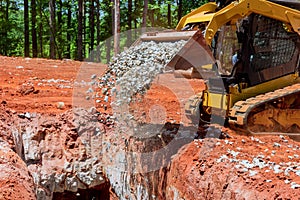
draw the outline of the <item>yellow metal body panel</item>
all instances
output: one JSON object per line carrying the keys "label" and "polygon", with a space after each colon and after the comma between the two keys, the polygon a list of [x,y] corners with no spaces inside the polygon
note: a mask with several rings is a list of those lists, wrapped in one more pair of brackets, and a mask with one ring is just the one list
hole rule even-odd
{"label": "yellow metal body panel", "polygon": [[292,74],[281,77],[267,82],[265,82],[255,86],[247,88],[241,90],[241,92],[233,93],[230,94],[229,108],[231,108],[237,101],[244,100],[257,95],[266,93],[272,91],[291,85],[298,83],[300,83],[300,79],[298,74],[296,73],[297,74]]}
{"label": "yellow metal body panel", "polygon": [[211,107],[220,109],[225,110],[227,110],[228,94],[224,94],[212,93],[208,91],[204,91],[203,101],[203,105],[207,107]]}
{"label": "yellow metal body panel", "polygon": [[208,64],[208,65],[199,66],[203,69],[207,69],[212,70],[213,66],[212,64]]}
{"label": "yellow metal body panel", "polygon": [[191,12],[183,17],[181,19],[176,28],[176,30],[180,30],[186,26],[187,24],[194,23],[205,22],[209,22],[213,16],[214,13],[217,7],[218,6],[214,3],[207,3],[196,9]]}
{"label": "yellow metal body panel", "polygon": [[252,13],[261,14],[261,15],[275,19],[291,25],[294,31],[300,35],[300,11],[290,8],[274,3],[264,0],[242,0],[238,1],[235,1],[230,4],[224,8],[215,13],[207,27],[207,30],[205,35],[205,39],[208,45],[210,45],[216,33],[221,26],[231,21],[233,24],[237,20],[248,16]]}
{"label": "yellow metal body panel", "polygon": [[[293,74],[281,77],[277,79],[273,80],[251,87],[243,89],[238,90],[234,89],[230,89],[229,88],[230,92],[229,94],[224,94],[212,93],[207,90],[203,92],[203,106],[221,109],[226,111],[226,113],[228,113],[230,108],[237,102],[241,100],[243,100],[262,94],[282,88],[296,83],[300,83],[300,79],[298,74],[296,73],[297,74]],[[230,87],[234,87],[236,86],[232,86]]]}

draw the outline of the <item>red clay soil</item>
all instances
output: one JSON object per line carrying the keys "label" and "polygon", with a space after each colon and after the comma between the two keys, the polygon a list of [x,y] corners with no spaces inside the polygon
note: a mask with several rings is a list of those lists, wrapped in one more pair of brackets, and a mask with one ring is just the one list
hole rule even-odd
{"label": "red clay soil", "polygon": [[[170,199],[175,199],[179,197],[187,200],[206,199],[289,199],[300,200],[300,184],[297,188],[292,189],[293,182],[298,184],[300,183],[299,164],[300,158],[297,156],[300,152],[299,143],[289,140],[287,141],[278,136],[251,137],[238,135],[228,140],[221,140],[213,138],[208,138],[201,140],[197,140],[183,147],[172,162],[169,170],[167,182],[166,196]],[[254,161],[259,161],[266,163],[270,162],[270,166],[255,166]],[[249,165],[248,170],[242,163],[247,163],[246,161],[254,165]],[[275,165],[280,166],[280,171],[273,170]],[[298,175],[289,169],[298,169]]]}
{"label": "red clay soil", "polygon": [[[69,60],[53,60],[36,58],[38,59],[14,57],[8,57],[0,56],[0,84],[1,102],[7,103],[6,107],[14,110],[18,112],[56,113],[61,113],[72,107],[74,83],[77,79],[80,81],[78,77],[83,75],[83,70],[82,69],[83,63]],[[171,88],[159,82],[155,82],[140,104],[140,113],[145,112],[148,114],[147,108],[151,108],[151,105],[161,104],[167,110],[168,118],[180,121],[178,112],[180,112],[179,103],[180,99]],[[179,91],[180,87],[187,88],[186,84],[190,84],[191,93],[196,93],[201,91],[204,86],[202,80],[188,80],[183,87],[180,83],[180,79],[173,79],[177,81],[175,84]],[[95,68],[90,68],[89,72],[91,75],[93,71],[97,74],[101,74],[101,71],[95,71]],[[65,106],[61,108],[58,108],[58,102],[64,102]],[[99,104],[98,106],[99,110],[104,111]],[[110,108],[105,112],[111,112]],[[167,78],[171,77],[167,74]],[[132,108],[136,108],[134,104]],[[106,104],[109,108],[109,103]]]}
{"label": "red clay soil", "polygon": [[[72,93],[72,89],[66,88],[59,88],[60,85],[66,85],[68,84],[62,81],[69,81],[68,85],[72,86],[72,82],[75,80],[77,72],[81,64],[80,62],[69,61],[67,60],[63,61],[57,60],[35,59],[15,57],[6,57],[0,56],[0,84],[1,100],[7,102],[7,107],[22,112],[58,113],[71,108]],[[64,102],[65,105],[64,109],[57,109],[57,102]],[[61,80],[55,84],[54,80]]]}
{"label": "red clay soil", "polygon": [[190,97],[200,92],[204,89],[205,85],[203,80],[195,79],[174,78],[173,74],[165,74],[160,76],[159,80],[155,80],[148,91],[144,97],[136,98],[139,100],[131,104],[131,110],[137,118],[145,118],[143,119],[138,119],[146,122],[159,123],[172,122],[170,123],[188,122],[185,116],[184,111],[184,102]]}
{"label": "red clay soil", "polygon": [[[183,197],[187,199],[236,199],[300,199],[300,189],[291,189],[291,183],[300,184],[300,170],[298,176],[294,171],[286,175],[282,172],[278,173],[266,172],[266,168],[262,169],[255,167],[251,170],[258,172],[254,175],[249,177],[249,172],[241,172],[242,169],[235,168],[237,164],[229,160],[231,159],[246,160],[251,161],[254,157],[265,156],[264,161],[269,161],[283,166],[290,162],[300,164],[300,143],[287,138],[283,139],[278,136],[270,136],[254,138],[237,134],[232,131],[228,131],[232,138],[228,140],[205,139],[204,141],[195,141],[185,146],[172,162],[168,176],[168,185],[173,186],[167,190],[167,197]],[[66,60],[58,60],[14,58],[0,56],[0,87],[1,99],[0,103],[5,104],[7,109],[14,110],[19,113],[28,112],[55,114],[64,112],[72,108],[73,84],[78,77],[78,73],[83,63]],[[156,81],[141,102],[132,106],[132,110],[137,110],[137,113],[144,113],[146,121],[150,121],[151,108],[165,109],[168,121],[181,121],[180,99],[174,89],[180,90],[185,88],[186,84],[180,85],[180,79],[176,79],[173,86],[168,87]],[[26,195],[21,192],[27,190],[26,196],[15,196],[25,199],[33,198],[32,193],[24,182],[28,182],[31,187],[33,181],[22,172],[17,169],[26,167],[19,158],[15,158],[11,151],[4,153],[0,151],[0,158],[4,157],[15,165],[5,167],[10,170],[4,178],[0,178],[0,199],[6,198],[8,193],[1,191],[8,191],[12,195]],[[197,93],[205,87],[202,80],[188,80],[191,89],[190,93]],[[234,159],[232,151],[241,152]],[[218,191],[227,191],[229,187],[231,192],[218,194]],[[59,109],[58,102],[64,102],[64,106]],[[248,191],[248,196],[240,194]],[[226,154],[226,159],[219,159]],[[96,108],[103,109],[98,104]]]}
{"label": "red clay soil", "polygon": [[34,189],[34,185],[32,177],[30,175],[26,165],[20,157],[7,146],[1,143],[0,154],[0,200],[14,200],[25,199],[27,200],[36,199]]}

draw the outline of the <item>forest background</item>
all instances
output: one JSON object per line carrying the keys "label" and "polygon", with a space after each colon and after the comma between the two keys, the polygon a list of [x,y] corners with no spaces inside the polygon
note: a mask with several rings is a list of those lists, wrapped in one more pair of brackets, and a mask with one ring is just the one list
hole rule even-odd
{"label": "forest background", "polygon": [[[9,56],[38,57],[56,59],[68,59],[83,60],[87,58],[92,61],[105,63],[111,59],[111,56],[119,52],[123,47],[128,47],[139,37],[142,32],[152,30],[156,28],[174,29],[180,18],[192,10],[207,2],[206,0],[132,0],[125,1],[121,0],[12,0],[0,0],[0,55]],[[117,40],[114,44],[114,39],[113,35],[118,36]]]}

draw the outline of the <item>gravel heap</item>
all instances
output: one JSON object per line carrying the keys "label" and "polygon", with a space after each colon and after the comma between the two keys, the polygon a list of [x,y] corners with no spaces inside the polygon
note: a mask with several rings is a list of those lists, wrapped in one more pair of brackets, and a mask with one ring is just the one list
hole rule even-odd
{"label": "gravel heap", "polygon": [[[248,141],[242,139],[241,142],[243,146],[236,146],[235,142],[227,140],[217,142],[215,146],[223,146],[227,148],[227,153],[220,156],[216,161],[218,163],[233,163],[236,171],[240,174],[245,174],[250,177],[259,176],[263,177],[267,172],[275,175],[268,175],[269,178],[273,177],[273,179],[266,179],[265,182],[274,182],[278,179],[286,184],[290,184],[290,188],[295,189],[299,189],[300,187],[299,176],[300,178],[300,166],[299,153],[300,147],[296,144],[291,144],[284,136],[280,135],[279,137],[280,139],[274,137],[274,142],[272,143],[263,141],[258,138],[252,136]],[[253,151],[251,156],[248,152],[244,150],[244,145],[247,146],[247,145],[251,146],[250,142],[251,143],[257,143],[257,147],[261,147],[259,152],[254,153]],[[198,141],[203,142],[203,139]]]}
{"label": "gravel heap", "polygon": [[182,40],[175,42],[165,42],[157,43],[152,41],[150,42],[143,42],[139,45],[131,47],[113,58],[112,62],[109,64],[108,69],[104,76],[100,80],[99,86],[104,97],[104,102],[108,101],[109,96],[115,96],[114,105],[118,106],[132,102],[133,98],[136,94],[144,94],[150,86],[152,81],[158,74],[163,72],[166,65],[184,45],[187,42]]}

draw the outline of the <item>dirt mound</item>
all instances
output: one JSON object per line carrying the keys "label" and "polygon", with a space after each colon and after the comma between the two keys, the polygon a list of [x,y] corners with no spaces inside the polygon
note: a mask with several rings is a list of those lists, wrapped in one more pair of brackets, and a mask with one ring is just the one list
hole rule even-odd
{"label": "dirt mound", "polygon": [[13,151],[12,151],[7,143],[1,140],[0,145],[0,172],[1,170],[0,177],[0,199],[14,200],[25,199],[36,199],[34,182],[26,165],[20,157]]}
{"label": "dirt mound", "polygon": [[243,137],[237,136],[229,140],[221,140],[208,138],[203,140],[196,140],[184,147],[171,163],[168,175],[166,193],[167,198],[202,199],[252,199],[258,197],[262,199],[299,199],[300,195],[300,164],[300,160],[298,155],[300,151],[299,143],[278,136],[270,137]]}
{"label": "dirt mound", "polygon": [[[229,132],[231,138],[222,140],[214,138],[196,139],[191,141],[188,136],[180,133],[180,128],[178,132],[173,132],[173,137],[167,141],[164,136],[154,135],[143,139],[137,138],[131,138],[126,146],[111,140],[112,147],[115,142],[118,148],[113,148],[112,158],[118,158],[114,164],[105,166],[108,177],[116,193],[120,198],[141,199],[155,198],[160,199],[254,199],[258,197],[267,199],[271,198],[294,199],[300,199],[300,160],[299,156],[300,148],[300,144],[284,136],[268,136],[258,137],[238,135],[225,129],[224,132]],[[177,153],[176,146],[178,148],[182,147]]]}

